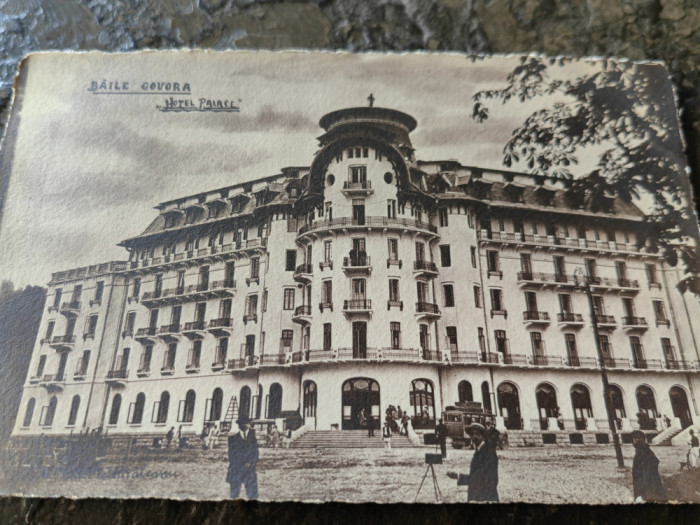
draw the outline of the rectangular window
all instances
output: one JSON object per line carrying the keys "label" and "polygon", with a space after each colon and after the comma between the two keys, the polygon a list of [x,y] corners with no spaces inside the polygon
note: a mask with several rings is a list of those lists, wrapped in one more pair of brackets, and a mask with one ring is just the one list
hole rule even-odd
{"label": "rectangular window", "polygon": [[390,199],[388,200],[387,201],[387,217],[390,218],[396,218],[396,212],[397,208],[396,204],[397,204],[396,200]]}
{"label": "rectangular window", "polygon": [[561,313],[567,314],[572,313],[572,302],[570,294],[559,294],[559,298],[560,308]]}
{"label": "rectangular window", "polygon": [[500,273],[499,270],[500,266],[499,261],[499,255],[497,251],[493,250],[487,250],[487,269],[490,274],[495,274]]}
{"label": "rectangular window", "polygon": [[389,301],[393,303],[400,301],[399,279],[389,279]]}
{"label": "rectangular window", "polygon": [[473,268],[477,268],[476,247],[471,246],[473,247],[470,247],[471,263]]}
{"label": "rectangular window", "polygon": [[531,253],[522,253],[520,256],[521,265],[521,269],[524,280],[528,280],[532,279],[532,274]]}
{"label": "rectangular window", "polygon": [[294,271],[296,268],[296,264],[297,254],[296,250],[286,250],[286,258],[285,271]]}
{"label": "rectangular window", "polygon": [[535,358],[535,364],[547,364],[539,362],[537,360],[545,356],[544,345],[540,332],[531,332],[530,334],[532,351]]}
{"label": "rectangular window", "polygon": [[360,300],[365,299],[366,295],[366,279],[352,279],[352,296],[353,300]]}
{"label": "rectangular window", "polygon": [[171,316],[171,323],[170,323],[173,327],[173,331],[177,331],[180,323],[181,318],[182,306],[178,305],[172,307]]}
{"label": "rectangular window", "polygon": [[158,274],[155,276],[155,280],[154,297],[156,298],[160,297],[162,293],[163,281],[163,274]]}
{"label": "rectangular window", "polygon": [[266,288],[263,292],[262,299],[261,311],[266,313],[267,309],[268,291]]}
{"label": "rectangular window", "polygon": [[537,297],[535,292],[527,291],[529,292],[525,292],[526,309],[528,313],[536,312],[538,311],[537,304]]}
{"label": "rectangular window", "polygon": [[75,285],[73,290],[71,302],[75,303],[79,301],[80,301],[82,293],[82,285]]}
{"label": "rectangular window", "polygon": [[473,288],[474,299],[474,303],[476,308],[480,308],[482,307],[482,303],[481,288],[479,285],[475,285]]}
{"label": "rectangular window", "polygon": [[421,242],[416,242],[415,246],[416,250],[416,260],[419,261],[424,261],[425,259],[425,244]]}
{"label": "rectangular window", "polygon": [[55,291],[54,300],[53,304],[54,308],[59,308],[62,297],[62,289],[58,287]]}
{"label": "rectangular window", "polygon": [[38,377],[42,377],[43,375],[46,362],[46,355],[41,355],[39,361],[37,368],[36,376]]}
{"label": "rectangular window", "polygon": [[47,340],[51,339],[54,329],[55,325],[55,321],[49,321],[47,325],[47,329],[46,332],[45,337]]}
{"label": "rectangular window", "polygon": [[439,210],[439,226],[442,227],[447,227],[448,225],[448,210],[443,208]]}
{"label": "rectangular window", "polygon": [[565,260],[563,256],[554,256],[553,260],[554,264],[555,276],[555,280],[558,282],[566,282],[566,269]]}
{"label": "rectangular window", "polygon": [[668,319],[666,315],[665,308],[663,301],[655,300],[652,301],[656,319],[657,324],[668,324]]}
{"label": "rectangular window", "polygon": [[86,325],[85,336],[86,338],[90,337],[94,338],[96,331],[98,320],[98,315],[90,315],[87,320]]}
{"label": "rectangular window", "polygon": [[104,288],[104,281],[100,281],[96,283],[96,288],[95,293],[94,302],[99,303],[101,302],[103,294]]}
{"label": "rectangular window", "polygon": [[571,333],[566,333],[565,336],[565,340],[568,362],[569,360],[569,366],[580,366],[575,336],[575,334]]}
{"label": "rectangular window", "polygon": [[250,263],[250,277],[251,279],[255,279],[259,278],[259,258],[255,257],[257,258],[251,258]]}
{"label": "rectangular window", "polygon": [[325,205],[325,209],[327,220],[331,221],[333,217],[331,216],[333,215],[332,211],[332,202],[326,202]]}
{"label": "rectangular window", "polygon": [[246,314],[250,317],[254,317],[257,311],[257,307],[258,295],[251,295],[246,298]]}
{"label": "rectangular window", "polygon": [[332,241],[330,240],[326,240],[328,241],[324,241],[324,262],[328,263],[332,261]]}
{"label": "rectangular window", "polygon": [[450,245],[442,245],[439,247],[441,258],[441,267],[451,267],[451,258]]}
{"label": "rectangular window", "polygon": [[366,166],[351,166],[350,169],[350,182],[353,184],[362,184],[366,183],[367,177],[367,170]]}
{"label": "rectangular window", "polygon": [[388,259],[391,261],[398,261],[398,239],[388,239]]}
{"label": "rectangular window", "polygon": [[280,348],[282,352],[291,352],[293,344],[293,330],[286,329],[282,331],[281,341],[280,344]]}
{"label": "rectangular window", "polygon": [[627,272],[626,263],[623,261],[616,261],[615,263],[618,280],[619,283],[625,287],[627,279]]}
{"label": "rectangular window", "polygon": [[293,310],[295,301],[295,288],[285,288],[283,294],[284,292],[283,303],[283,310]]}
{"label": "rectangular window", "polygon": [[139,277],[135,277],[133,282],[133,286],[132,297],[137,298],[139,297],[140,293],[141,282],[141,278]]}
{"label": "rectangular window", "polygon": [[447,326],[446,329],[447,339],[447,343],[449,347],[451,352],[458,352],[457,339],[457,328],[454,326]]}
{"label": "rectangular window", "polygon": [[646,264],[645,266],[648,283],[650,288],[653,287],[660,287],[658,279],[656,265],[654,264]]}
{"label": "rectangular window", "polygon": [[490,292],[491,298],[492,310],[497,312],[501,312],[504,310],[503,305],[502,289],[491,289]]}
{"label": "rectangular window", "polygon": [[208,290],[209,286],[209,266],[199,268],[199,278],[197,290],[202,291]]}
{"label": "rectangular window", "polygon": [[444,298],[444,307],[454,307],[455,304],[454,299],[454,289],[452,284],[443,284]]}
{"label": "rectangular window", "polygon": [[586,274],[590,281],[595,282],[597,279],[597,267],[595,259],[585,259]]}
{"label": "rectangular window", "polygon": [[332,303],[332,280],[326,280],[322,282],[322,301],[324,304],[324,306],[330,306]]}
{"label": "rectangular window", "polygon": [[324,323],[323,328],[323,347],[324,351],[330,351],[332,347],[332,327],[331,323]]}
{"label": "rectangular window", "polygon": [[401,331],[399,322],[391,322],[390,325],[391,349],[399,349],[401,346]]}
{"label": "rectangular window", "polygon": [[177,278],[176,293],[178,295],[184,294],[185,288],[185,272],[184,270],[180,270],[177,274]]}
{"label": "rectangular window", "polygon": [[506,336],[506,332],[503,330],[495,330],[494,333],[496,344],[496,350],[505,356],[509,353],[508,345],[508,341]]}

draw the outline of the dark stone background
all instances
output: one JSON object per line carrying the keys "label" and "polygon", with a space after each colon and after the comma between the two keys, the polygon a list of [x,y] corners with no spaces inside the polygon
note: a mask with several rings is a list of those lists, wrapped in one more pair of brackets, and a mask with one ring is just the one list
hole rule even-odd
{"label": "dark stone background", "polygon": [[[19,59],[30,51],[56,49],[130,51],[146,48],[278,49],[285,48],[339,49],[356,51],[451,50],[473,53],[513,53],[536,52],[577,57],[598,55],[665,61],[677,87],[690,164],[697,175],[700,158],[700,3],[696,0],[368,0],[361,2],[350,0],[270,1],[227,0],[0,0],[0,120],[5,118],[13,79]],[[427,523],[466,522],[474,518],[528,523],[545,519],[577,523],[613,520],[621,522],[695,522],[696,507],[567,507],[514,505],[500,506],[421,506],[231,504],[157,501],[46,500],[5,498],[0,500],[0,523],[182,523],[257,522],[349,523],[403,521]]]}

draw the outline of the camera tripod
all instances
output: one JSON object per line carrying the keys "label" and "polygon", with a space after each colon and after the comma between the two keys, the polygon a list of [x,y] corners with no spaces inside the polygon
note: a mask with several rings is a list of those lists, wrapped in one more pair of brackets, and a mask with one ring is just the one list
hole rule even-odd
{"label": "camera tripod", "polygon": [[442,497],[437,478],[436,474],[434,470],[433,463],[428,463],[425,473],[423,477],[414,501],[414,503],[417,502],[418,497],[421,491],[429,472],[432,474],[432,478],[436,500],[437,504],[442,502]]}

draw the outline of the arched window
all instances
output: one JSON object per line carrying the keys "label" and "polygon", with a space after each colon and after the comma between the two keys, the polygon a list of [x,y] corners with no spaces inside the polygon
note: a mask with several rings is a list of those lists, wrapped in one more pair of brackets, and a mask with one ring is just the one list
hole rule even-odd
{"label": "arched window", "polygon": [[317,390],[316,383],[312,381],[304,381],[303,404],[303,417],[316,417],[317,397]]}
{"label": "arched window", "polygon": [[491,395],[489,389],[489,385],[487,381],[483,381],[481,386],[482,400],[483,407],[484,411],[488,413],[492,413]]}
{"label": "arched window", "polygon": [[71,406],[69,414],[68,425],[75,425],[77,418],[79,408],[80,404],[80,395],[75,395],[72,399]]}
{"label": "arched window", "polygon": [[263,392],[263,388],[261,384],[258,384],[258,392],[255,398],[255,419],[260,419],[262,414],[262,404]]}
{"label": "arched window", "polygon": [[109,422],[110,425],[116,425],[118,421],[119,414],[121,405],[121,401],[122,399],[120,394],[116,394],[113,399],[110,413]]}
{"label": "arched window", "polygon": [[656,428],[655,418],[660,417],[656,407],[654,394],[650,387],[641,384],[636,391],[636,396],[639,412],[637,413],[638,423],[641,430],[652,430]]}
{"label": "arched window", "polygon": [[23,422],[23,426],[26,427],[30,426],[34,411],[36,402],[35,398],[30,398],[27,403],[24,417]]}
{"label": "arched window", "polygon": [[497,389],[497,398],[499,410],[501,415],[504,419],[504,424],[507,429],[516,430],[522,428],[522,421],[519,403],[519,396],[517,388],[513,383],[507,382],[502,382]]}
{"label": "arched window", "polygon": [[410,404],[414,410],[413,426],[416,428],[433,428],[435,425],[435,413],[433,384],[430,380],[424,379],[417,379],[412,381],[411,385],[410,400]]}
{"label": "arched window", "polygon": [[537,386],[535,391],[541,429],[548,429],[549,418],[555,418],[559,416],[559,408],[557,403],[556,392],[553,386],[547,383],[542,383]]}
{"label": "arched window", "polygon": [[211,405],[211,409],[209,415],[209,421],[219,421],[221,418],[223,402],[223,391],[218,387],[213,390]]}
{"label": "arched window", "polygon": [[473,396],[472,387],[469,381],[464,380],[459,382],[458,387],[458,399],[461,403],[466,401],[469,402],[473,401]]}
{"label": "arched window", "polygon": [[139,393],[136,398],[136,401],[134,405],[132,420],[131,422],[134,424],[141,424],[143,419],[143,415],[145,406],[145,402],[146,398],[144,393]]}
{"label": "arched window", "polygon": [[239,415],[242,417],[250,417],[251,399],[251,389],[247,386],[241,387],[240,396],[240,400]]}
{"label": "arched window", "polygon": [[626,411],[624,405],[623,395],[621,390],[619,386],[615,385],[609,385],[609,390],[613,409],[615,416],[617,426],[621,429],[621,419],[626,418]]}
{"label": "arched window", "polygon": [[570,393],[574,412],[575,422],[575,428],[579,430],[585,430],[587,425],[587,419],[593,417],[592,407],[588,388],[584,385],[580,384],[574,384],[571,389]]}
{"label": "arched window", "polygon": [[44,421],[44,426],[52,426],[57,406],[57,400],[56,396],[52,396],[46,409]]}
{"label": "arched window", "polygon": [[182,417],[182,422],[192,422],[193,420],[195,404],[196,396],[194,390],[188,390],[184,402]]}
{"label": "arched window", "polygon": [[669,396],[674,417],[679,418],[683,430],[692,424],[692,418],[686,393],[684,389],[678,386],[672,386],[669,391]]}
{"label": "arched window", "polygon": [[273,383],[270,387],[268,403],[267,410],[267,417],[270,419],[274,419],[278,418],[281,412],[282,408],[282,392],[283,394],[282,386],[278,383]]}
{"label": "arched window", "polygon": [[156,417],[156,423],[165,423],[167,422],[169,407],[170,396],[168,391],[164,391],[161,395],[160,400],[157,404]]}

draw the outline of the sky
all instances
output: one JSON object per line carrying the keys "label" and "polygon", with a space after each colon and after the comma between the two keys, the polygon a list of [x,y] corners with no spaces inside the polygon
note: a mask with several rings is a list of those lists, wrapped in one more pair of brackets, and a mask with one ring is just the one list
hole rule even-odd
{"label": "sky", "polygon": [[[12,279],[16,286],[47,284],[52,272],[129,257],[116,243],[142,232],[158,214],[153,207],[161,202],[278,173],[283,166],[310,166],[323,130],[317,124],[322,115],[340,108],[366,105],[370,92],[375,96],[375,106],[397,109],[413,116],[419,124],[411,136],[417,157],[422,160],[455,159],[463,164],[502,169],[502,150],[512,131],[537,107],[523,104],[492,104],[490,118],[482,125],[472,119],[472,96],[480,90],[502,87],[519,57],[498,57],[475,60],[456,54],[413,54],[399,55],[291,52],[277,53],[229,52],[146,52],[137,54],[53,53],[33,55],[23,67],[0,167],[9,184],[0,229],[0,279]],[[210,112],[164,113],[155,108],[165,102],[166,95],[143,94],[143,82],[189,83],[192,94],[174,98],[233,100],[240,107],[239,113]],[[129,95],[99,95],[88,90],[93,82],[103,82],[129,83]],[[577,75],[597,67],[592,62],[574,62],[566,67],[566,74]]]}

